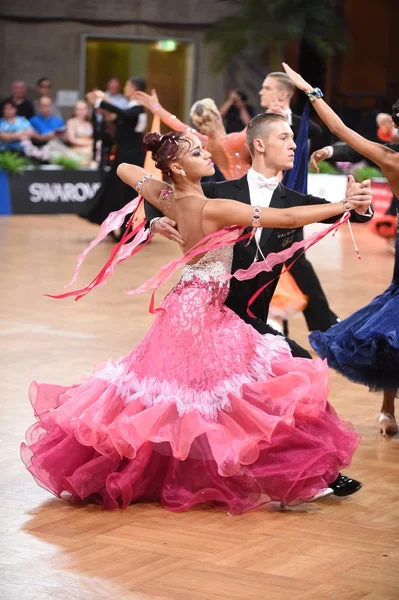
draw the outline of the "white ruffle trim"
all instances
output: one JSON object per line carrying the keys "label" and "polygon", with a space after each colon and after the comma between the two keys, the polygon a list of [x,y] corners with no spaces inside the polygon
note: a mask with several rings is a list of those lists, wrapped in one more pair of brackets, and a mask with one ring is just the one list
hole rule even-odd
{"label": "white ruffle trim", "polygon": [[216,419],[219,410],[231,411],[230,394],[241,396],[241,391],[244,384],[257,382],[268,379],[274,376],[271,366],[271,362],[277,359],[291,358],[291,353],[288,345],[283,337],[266,334],[260,338],[255,351],[256,357],[249,366],[246,373],[235,374],[223,379],[211,390],[201,390],[182,385],[173,379],[169,380],[152,377],[139,378],[127,362],[122,362],[122,358],[115,363],[110,360],[91,376],[116,386],[118,394],[122,397],[126,404],[138,399],[148,408],[157,404],[175,402],[179,416],[195,411],[212,420]]}

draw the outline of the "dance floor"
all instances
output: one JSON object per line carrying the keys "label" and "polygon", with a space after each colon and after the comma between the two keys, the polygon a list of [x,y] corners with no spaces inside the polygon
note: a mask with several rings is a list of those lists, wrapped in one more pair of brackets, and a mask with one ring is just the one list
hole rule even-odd
{"label": "dance floor", "polygon": [[[57,301],[44,297],[43,293],[60,293],[72,274],[76,257],[98,230],[74,216],[18,217],[0,218],[1,327],[0,334],[2,368],[0,405],[1,463],[1,578],[0,597],[5,600],[321,600],[398,600],[399,594],[399,436],[388,440],[379,435],[376,421],[381,397],[331,372],[331,401],[342,417],[351,421],[363,437],[349,474],[365,483],[361,492],[342,501],[334,497],[284,512],[261,509],[242,516],[232,516],[214,509],[200,508],[181,514],[168,513],[157,505],[133,505],[125,511],[106,512],[97,506],[75,507],[55,498],[36,484],[19,459],[19,446],[34,417],[26,393],[31,380],[65,384],[76,382],[82,373],[89,372],[97,361],[124,355],[142,338],[154,318],[148,312],[149,295],[129,297],[122,292],[144,281],[162,264],[178,255],[178,247],[159,237],[134,258],[119,267],[111,282],[77,303],[70,300]],[[325,240],[309,253],[334,310],[343,318],[384,290],[392,277],[393,257],[385,251],[385,241],[373,236],[366,226],[355,226],[355,233],[363,258],[358,262],[347,229],[333,239]],[[89,256],[80,280],[84,285],[104,262],[113,245],[105,242]],[[308,347],[306,326],[302,314],[290,323],[290,336]],[[165,290],[156,294],[159,302]]]}

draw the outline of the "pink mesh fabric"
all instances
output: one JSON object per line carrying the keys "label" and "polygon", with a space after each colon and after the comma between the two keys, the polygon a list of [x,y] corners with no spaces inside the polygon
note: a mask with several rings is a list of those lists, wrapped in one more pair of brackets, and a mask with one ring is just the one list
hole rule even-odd
{"label": "pink mesh fabric", "polygon": [[202,503],[241,513],[273,500],[289,503],[309,499],[333,481],[341,469],[348,466],[359,440],[349,424],[339,419],[327,400],[329,386],[327,365],[321,361],[293,358],[284,338],[260,334],[224,305],[232,259],[232,246],[210,251],[195,265],[185,267],[179,282],[165,299],[152,327],[139,345],[120,361],[99,364],[92,375],[69,387],[33,383],[29,392],[37,421],[28,431],[21,449],[23,460],[37,482],[57,496],[75,501],[95,502],[109,509],[128,506],[132,502],[157,501],[170,510],[177,512]]}

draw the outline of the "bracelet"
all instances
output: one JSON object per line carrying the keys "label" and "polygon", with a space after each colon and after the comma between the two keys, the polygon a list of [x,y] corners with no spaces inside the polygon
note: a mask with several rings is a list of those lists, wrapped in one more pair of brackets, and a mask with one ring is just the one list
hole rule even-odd
{"label": "bracelet", "polygon": [[317,99],[323,98],[324,95],[323,94],[320,88],[317,87],[312,90],[309,90],[305,92],[311,102],[313,102]]}
{"label": "bracelet", "polygon": [[351,206],[349,201],[347,200],[343,200],[342,202],[345,212],[349,212],[351,210]]}
{"label": "bracelet", "polygon": [[252,222],[253,234],[257,228],[261,227],[261,218],[262,208],[259,206],[254,206],[253,211]]}
{"label": "bracelet", "polygon": [[141,195],[141,190],[145,182],[150,179],[154,178],[153,175],[149,174],[148,174],[144,176],[137,182],[136,186],[136,190],[139,195]]}

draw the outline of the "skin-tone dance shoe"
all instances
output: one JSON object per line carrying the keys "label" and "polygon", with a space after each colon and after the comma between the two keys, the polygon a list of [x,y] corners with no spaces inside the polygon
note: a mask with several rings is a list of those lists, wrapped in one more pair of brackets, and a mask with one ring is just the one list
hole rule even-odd
{"label": "skin-tone dance shoe", "polygon": [[378,419],[378,423],[380,428],[380,432],[382,433],[384,437],[391,436],[395,435],[398,431],[398,426],[396,422],[395,417],[389,414],[390,413],[381,412]]}

